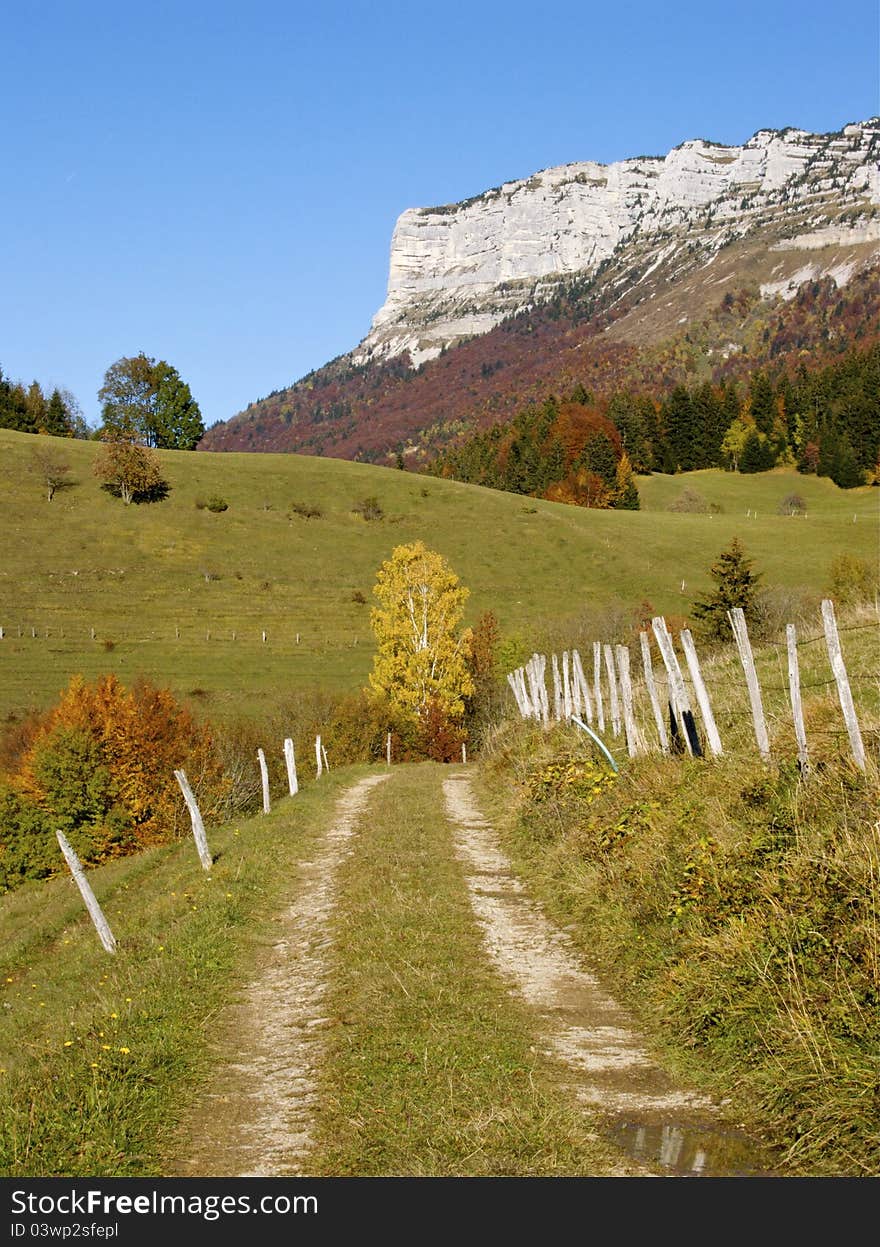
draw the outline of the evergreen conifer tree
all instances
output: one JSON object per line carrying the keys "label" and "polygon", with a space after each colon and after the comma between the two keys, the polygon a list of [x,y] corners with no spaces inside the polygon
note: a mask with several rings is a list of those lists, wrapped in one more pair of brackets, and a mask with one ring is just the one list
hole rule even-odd
{"label": "evergreen conifer tree", "polygon": [[739,539],[734,536],[729,547],[722,551],[717,560],[709,570],[716,587],[712,593],[695,601],[691,612],[698,621],[697,630],[705,640],[728,640],[733,636],[727,612],[734,607],[742,607],[747,620],[755,618],[755,601],[760,575],[752,570],[752,561],[747,557]]}

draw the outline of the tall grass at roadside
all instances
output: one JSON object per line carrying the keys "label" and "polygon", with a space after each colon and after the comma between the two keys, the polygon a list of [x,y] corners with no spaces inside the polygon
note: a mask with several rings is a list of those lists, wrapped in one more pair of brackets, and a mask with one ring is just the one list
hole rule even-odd
{"label": "tall grass at roadside", "polygon": [[333,772],[318,784],[305,784],[298,797],[278,804],[271,814],[207,829],[215,864],[209,876],[202,870],[190,837],[90,871],[90,880],[119,943],[115,956],[103,952],[70,878],[26,885],[0,901],[0,1005],[3,1022],[0,1071],[0,1172],[9,1176],[142,1176],[162,1173],[162,1154],[189,1089],[206,1074],[207,1038],[212,1016],[243,977],[260,941],[269,937],[273,913],[296,882],[298,863],[332,811],[332,795],[359,770]]}
{"label": "tall grass at roadside", "polygon": [[547,731],[516,721],[499,728],[484,755],[480,781],[518,866],[554,914],[573,925],[573,937],[634,1009],[672,1062],[719,1093],[732,1096],[744,1118],[784,1148],[793,1171],[813,1175],[880,1175],[876,1140],[880,1131],[880,780],[878,772],[877,628],[865,610],[844,614],[842,637],[869,759],[865,774],[855,767],[821,645],[803,647],[802,669],[811,766],[803,775],[798,768],[777,643],[756,652],[770,727],[772,762],[764,764],[757,754],[741,669],[731,648],[719,650],[706,664],[725,752],[721,759],[649,756],[628,759],[616,743],[621,772],[614,778],[584,735],[561,725]]}

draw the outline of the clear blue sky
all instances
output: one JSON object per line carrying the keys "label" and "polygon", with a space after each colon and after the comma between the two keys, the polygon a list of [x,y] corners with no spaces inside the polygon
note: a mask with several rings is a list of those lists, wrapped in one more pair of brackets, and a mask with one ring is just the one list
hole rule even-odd
{"label": "clear blue sky", "polygon": [[546,0],[339,3],[101,0],[25,0],[3,7],[0,109],[4,187],[0,202],[0,367],[11,378],[70,388],[91,424],[98,423],[97,392],[109,363],[140,350],[173,363],[190,385],[208,425],[355,346],[384,298],[389,244],[396,217],[406,207],[454,201],[548,166],[584,159],[607,161],[666,150],[693,136],[740,144],[759,128],[791,125],[824,132],[879,112],[877,0],[826,1],[593,3]]}

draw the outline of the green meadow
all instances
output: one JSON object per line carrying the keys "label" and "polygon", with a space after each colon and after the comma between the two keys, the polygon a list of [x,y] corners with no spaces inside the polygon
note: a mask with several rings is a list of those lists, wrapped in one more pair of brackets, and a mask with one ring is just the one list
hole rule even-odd
{"label": "green meadow", "polygon": [[[467,621],[494,609],[504,637],[532,649],[542,624],[577,616],[585,610],[650,602],[655,612],[684,615],[693,597],[709,587],[708,567],[736,534],[769,586],[825,593],[833,557],[846,551],[876,566],[880,491],[868,487],[842,492],[829,481],[782,470],[750,477],[709,470],[684,476],[639,478],[643,510],[634,513],[586,510],[369,465],[297,455],[158,452],[171,491],[163,502],[127,506],[101,489],[92,469],[98,444],[42,438],[0,429],[0,494],[6,530],[0,578],[0,716],[50,705],[73,674],[116,672],[123,681],[142,673],[213,716],[261,713],[302,688],[353,689],[364,683],[373,658],[369,611],[376,570],[397,545],[420,538],[445,556],[470,592]],[[32,456],[38,441],[58,451],[75,483],[48,502]],[[688,485],[719,511],[685,515],[669,509]],[[794,492],[805,501],[806,516],[780,516],[780,502]],[[356,509],[367,498],[377,499],[382,515],[368,520]],[[228,508],[217,513],[197,504],[220,496]]]}

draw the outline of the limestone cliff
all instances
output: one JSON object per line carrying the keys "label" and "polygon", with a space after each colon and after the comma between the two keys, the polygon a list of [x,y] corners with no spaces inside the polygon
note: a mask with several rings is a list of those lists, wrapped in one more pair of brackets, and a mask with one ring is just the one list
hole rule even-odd
{"label": "limestone cliff", "polygon": [[766,250],[778,253],[762,287],[764,296],[792,294],[800,282],[831,272],[842,283],[880,242],[880,120],[873,118],[831,134],[813,134],[797,129],[758,132],[742,146],[725,146],[699,139],[683,143],[663,157],[638,157],[607,165],[589,162],[568,164],[487,191],[462,203],[403,211],[393,232],[387,300],[374,317],[369,334],[350,356],[356,365],[408,352],[415,367],[467,337],[485,333],[509,315],[549,298],[563,283],[591,277],[613,260],[616,272],[636,271],[641,282],[654,268],[711,264],[721,248],[758,233]]}

